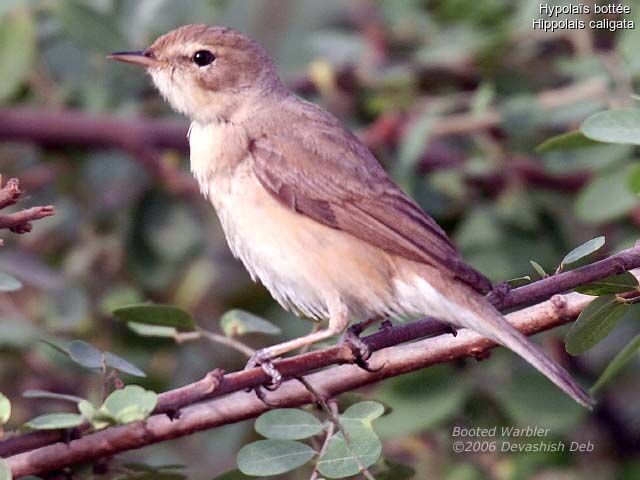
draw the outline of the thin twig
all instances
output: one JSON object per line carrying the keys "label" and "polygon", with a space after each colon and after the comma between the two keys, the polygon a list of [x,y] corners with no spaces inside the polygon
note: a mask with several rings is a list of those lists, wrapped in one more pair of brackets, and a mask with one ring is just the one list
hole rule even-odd
{"label": "thin twig", "polygon": [[207,330],[199,328],[201,329],[197,330],[206,338],[215,343],[225,345],[238,351],[249,358],[255,354],[255,350],[241,342],[229,337],[211,332]]}
{"label": "thin twig", "polygon": [[204,337],[214,343],[222,344],[238,351],[249,358],[255,354],[255,350],[241,342],[234,339],[207,330],[200,327],[198,327],[196,331],[188,332],[177,332],[173,337],[177,343],[182,343],[199,339]]}
{"label": "thin twig", "polygon": [[[22,234],[30,232],[32,228],[32,222],[55,214],[55,210],[53,206],[38,206],[22,210],[9,214],[0,214],[0,229],[8,229],[13,232],[18,234]],[[19,180],[13,177],[3,186],[0,185],[0,209],[16,204],[24,192],[20,188]]]}

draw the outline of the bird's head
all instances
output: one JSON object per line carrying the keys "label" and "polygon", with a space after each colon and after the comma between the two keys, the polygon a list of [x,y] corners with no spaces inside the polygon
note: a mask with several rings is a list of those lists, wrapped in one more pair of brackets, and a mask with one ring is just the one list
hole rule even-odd
{"label": "bird's head", "polygon": [[186,25],[164,34],[144,50],[112,53],[109,58],[146,67],[156,86],[173,108],[198,122],[205,123],[221,119],[229,119],[241,109],[251,107],[252,100],[269,95],[281,93],[284,89],[278,77],[274,64],[265,51],[257,42],[238,32],[224,27],[201,25]]}

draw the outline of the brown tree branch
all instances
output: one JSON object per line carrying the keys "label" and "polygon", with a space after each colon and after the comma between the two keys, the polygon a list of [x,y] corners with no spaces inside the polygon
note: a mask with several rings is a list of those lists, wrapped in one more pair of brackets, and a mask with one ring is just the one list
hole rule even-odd
{"label": "brown tree branch", "polygon": [[[15,477],[32,474],[36,475],[109,456],[125,451],[187,435],[203,430],[256,417],[270,408],[252,393],[237,391],[230,394],[184,407],[176,420],[165,414],[155,414],[145,421],[105,429],[66,443],[60,442],[10,457],[6,460]],[[374,353],[371,359],[372,366],[383,367],[373,374],[353,365],[342,365],[305,375],[306,380],[313,385],[315,390],[334,396],[391,377],[437,364],[467,357],[482,358],[496,344],[468,330],[462,330],[456,337],[443,336],[395,346]],[[508,315],[508,319],[525,334],[530,335],[572,321],[594,297],[573,293],[563,296],[555,296],[550,300]],[[288,380],[275,392],[269,394],[269,402],[280,407],[295,407],[314,402],[312,394],[297,380]],[[246,371],[239,374],[250,375],[254,371]],[[346,346],[332,348],[348,350]]]}
{"label": "brown tree branch", "polygon": [[[95,116],[72,110],[50,111],[26,108],[0,108],[0,141],[21,141],[53,147],[77,146],[86,147],[120,148],[133,154],[151,171],[163,178],[176,172],[166,172],[167,167],[161,164],[154,152],[164,149],[174,149],[184,152],[188,151],[187,133],[188,125],[185,121],[171,120],[126,119],[110,116]],[[541,110],[552,110],[583,102],[588,99],[606,97],[608,89],[606,80],[599,76],[578,83],[542,92],[536,96]],[[504,117],[498,110],[491,110],[481,115],[466,113],[452,114],[436,120],[430,131],[431,138],[468,134],[499,126]],[[374,146],[379,142],[377,137],[381,134],[397,136],[408,119],[399,115],[393,117],[393,125],[388,125],[388,117],[381,117],[384,127],[374,123],[362,134],[367,143]]]}
{"label": "brown tree branch", "polygon": [[[9,214],[4,214],[0,213],[0,229],[8,229],[15,233],[22,234],[31,231],[32,227],[31,222],[43,218],[54,215],[55,211],[54,206],[36,206],[13,213]],[[0,186],[0,209],[16,204],[23,193],[20,187],[18,179],[12,177],[4,186]]]}
{"label": "brown tree branch", "polygon": [[[528,334],[548,329],[574,318],[593,297],[571,294],[561,298],[558,294],[580,285],[623,271],[640,267],[640,247],[636,246],[601,261],[515,289],[496,299],[496,303],[504,309],[535,302],[543,295],[551,300],[508,316]],[[222,378],[219,370],[210,373],[202,381],[160,394],[155,414],[165,414],[169,417],[182,419],[185,413],[194,403],[230,395],[258,386],[269,380],[260,368],[230,373]],[[440,335],[438,342],[451,345],[451,351],[438,361],[445,361],[467,355],[481,356],[491,344],[488,340],[480,341],[476,339],[462,348],[446,334],[451,327],[429,318],[383,329],[364,339],[373,352],[387,349],[403,351],[412,347],[400,344],[429,336]],[[329,366],[352,363],[355,359],[354,354],[347,345],[337,345],[325,349],[291,357],[275,362],[285,379],[293,379],[310,373]],[[25,468],[30,449],[39,452],[63,438],[63,432],[35,432],[5,439],[0,444],[0,456],[20,459],[21,468]],[[404,365],[400,360],[401,356],[396,356],[397,360],[393,367],[387,366],[380,372],[364,377],[359,373],[358,378],[369,379],[366,383],[420,368],[408,356]],[[359,369],[343,370],[348,373],[346,377],[334,378],[346,391],[351,379]],[[185,434],[171,430],[170,435],[179,436]],[[71,458],[88,454],[75,452]],[[476,348],[477,341],[481,343],[481,348]],[[462,331],[460,336],[470,334]],[[331,369],[334,373],[344,371]],[[233,419],[241,413],[234,413]]]}

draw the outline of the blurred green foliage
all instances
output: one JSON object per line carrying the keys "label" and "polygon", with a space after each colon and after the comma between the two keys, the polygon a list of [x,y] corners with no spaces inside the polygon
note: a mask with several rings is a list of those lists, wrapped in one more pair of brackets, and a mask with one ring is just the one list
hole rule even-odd
{"label": "blurred green foliage", "polygon": [[[640,79],[639,30],[546,32],[532,30],[531,19],[539,17],[537,2],[450,0],[232,0],[5,0],[0,3],[0,100],[1,106],[75,110],[119,117],[175,117],[140,71],[106,61],[107,52],[144,47],[165,31],[185,23],[220,24],[240,29],[262,42],[278,61],[284,79],[305,96],[326,107],[361,134],[393,177],[451,234],[466,259],[496,281],[535,274],[530,259],[552,273],[567,252],[591,238],[606,234],[607,242],[594,258],[631,246],[638,237],[638,147],[575,140],[569,149],[535,148],[553,135],[575,131],[588,115],[613,107],[637,108],[632,95]],[[113,317],[113,308],[150,301],[177,305],[191,314],[200,327],[223,333],[218,320],[229,309],[242,309],[272,321],[287,339],[306,332],[311,326],[282,311],[230,256],[213,211],[205,200],[172,193],[133,156],[118,150],[44,147],[25,143],[0,143],[0,174],[20,177],[32,204],[55,204],[58,215],[35,223],[33,232],[22,237],[6,234],[0,253],[0,291],[0,390],[11,399],[11,427],[41,414],[71,410],[55,399],[20,399],[21,392],[37,389],[81,396],[100,406],[101,381],[37,339],[84,339],[103,351],[114,351],[148,374],[138,382],[145,388],[160,391],[194,381],[216,366],[231,371],[243,366],[245,356],[225,346],[199,341],[178,345],[171,339],[139,336]],[[629,308],[609,336],[584,355],[567,362],[585,383],[594,382],[616,354],[632,360],[599,390],[600,409],[590,416],[508,351],[496,351],[489,362],[446,365],[391,380],[360,393],[387,404],[394,410],[374,423],[381,440],[389,478],[412,478],[393,461],[412,466],[416,478],[470,479],[493,478],[639,478],[638,361],[624,345],[637,334],[637,309]],[[212,478],[236,467],[234,454],[257,436],[246,422],[119,456],[110,475],[115,478]],[[452,452],[452,426],[532,425],[552,429],[548,440],[592,441],[595,452],[460,454]],[[452,136],[437,133],[445,121],[463,113],[464,125],[499,116],[488,128],[470,128]],[[276,341],[242,314],[226,321],[245,321],[247,343],[256,348]],[[561,339],[567,328],[543,334],[541,341],[562,354]],[[178,151],[164,151],[160,161],[188,170],[187,161]],[[145,465],[125,465],[127,460],[164,467],[150,474]],[[638,144],[636,131],[626,131],[626,143]],[[632,1],[632,17],[640,23],[640,6]],[[309,478],[304,468],[285,478]],[[165,465],[174,463],[186,466],[179,471]],[[226,478],[245,478],[237,471]]]}

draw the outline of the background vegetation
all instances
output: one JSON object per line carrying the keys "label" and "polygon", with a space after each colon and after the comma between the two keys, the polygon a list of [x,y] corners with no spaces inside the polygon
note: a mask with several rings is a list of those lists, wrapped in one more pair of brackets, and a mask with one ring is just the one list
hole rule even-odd
{"label": "background vegetation", "polygon": [[[74,110],[129,119],[174,116],[139,69],[107,62],[107,52],[145,47],[158,35],[184,23],[220,24],[240,29],[262,42],[276,59],[287,82],[301,94],[330,110],[361,135],[387,169],[449,232],[465,258],[496,282],[526,275],[537,278],[531,258],[551,273],[568,250],[592,237],[607,236],[598,256],[631,246],[639,236],[638,149],[629,145],[611,144],[538,152],[536,147],[551,136],[576,129],[587,116],[607,108],[633,106],[632,92],[640,71],[639,30],[532,30],[532,19],[540,17],[537,2],[500,0],[298,1],[109,0],[4,0],[0,5],[0,103],[5,107]],[[0,294],[0,390],[12,400],[11,426],[18,426],[40,413],[69,410],[67,405],[50,400],[20,398],[25,389],[42,389],[100,400],[101,378],[88,374],[39,339],[81,339],[126,358],[148,374],[145,379],[122,378],[160,392],[198,379],[215,366],[231,371],[241,368],[246,360],[238,351],[202,340],[182,344],[138,336],[111,314],[114,307],[146,300],[179,305],[207,329],[219,331],[219,319],[229,309],[244,309],[279,325],[284,339],[306,332],[311,325],[283,312],[229,254],[214,212],[205,200],[169,183],[137,156],[120,149],[54,148],[7,140],[0,144],[0,171],[4,178],[19,176],[32,204],[55,204],[57,215],[37,222],[29,236],[3,235],[0,269],[23,282],[21,290]],[[600,407],[590,415],[508,351],[496,351],[490,361],[446,365],[391,380],[359,393],[394,409],[373,425],[384,442],[384,457],[413,467],[416,477],[461,480],[487,478],[573,478],[632,479],[640,475],[637,457],[640,437],[637,358],[599,393]],[[234,468],[239,447],[259,437],[249,421],[118,456],[117,463],[180,464],[186,467],[170,474],[207,479]],[[551,429],[549,440],[593,442],[594,452],[458,454],[452,451],[452,426],[477,427],[500,425],[537,426]],[[579,358],[566,355],[561,339],[566,330],[558,329],[536,339],[589,385],[638,330],[635,306],[604,341]],[[169,173],[189,170],[185,152],[164,149],[155,160]],[[276,342],[277,336],[253,335],[245,338],[253,348]],[[632,4],[631,18],[640,24],[640,5]],[[299,471],[286,478],[308,478],[308,472]],[[76,478],[89,478],[89,469]]]}

